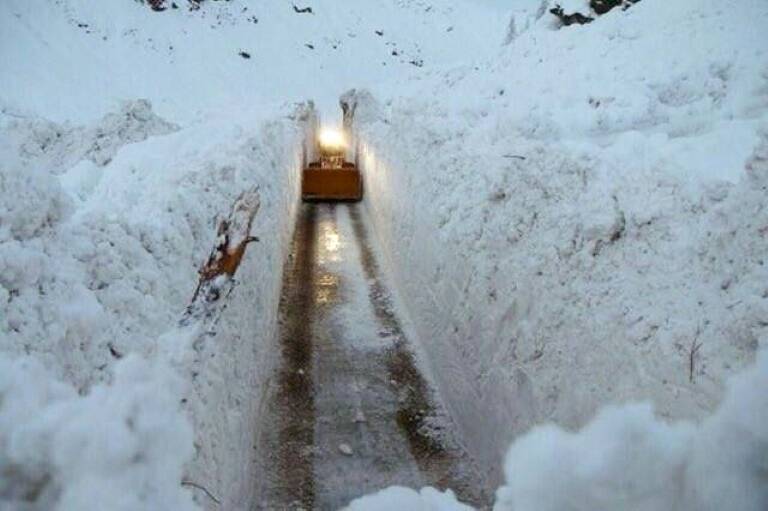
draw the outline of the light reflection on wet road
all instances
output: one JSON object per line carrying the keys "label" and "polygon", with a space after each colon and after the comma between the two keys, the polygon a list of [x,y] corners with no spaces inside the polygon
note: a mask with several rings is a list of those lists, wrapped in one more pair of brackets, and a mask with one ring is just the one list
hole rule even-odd
{"label": "light reflection on wet road", "polygon": [[488,504],[488,494],[470,462],[451,433],[451,426],[428,383],[420,373],[381,279],[356,205],[304,204],[301,210],[291,257],[285,271],[282,297],[280,346],[282,359],[264,428],[260,449],[265,457],[265,475],[256,509],[338,509],[354,498],[391,485],[451,487],[463,501],[483,506]]}

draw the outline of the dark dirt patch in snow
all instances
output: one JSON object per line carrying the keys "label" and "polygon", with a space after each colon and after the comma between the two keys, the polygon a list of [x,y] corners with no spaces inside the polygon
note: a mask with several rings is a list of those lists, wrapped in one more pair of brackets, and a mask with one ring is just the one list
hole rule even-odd
{"label": "dark dirt patch in snow", "polygon": [[[315,250],[315,209],[309,208],[303,210],[297,226],[291,258],[284,273],[284,289],[280,305],[281,331],[280,339],[283,361],[278,377],[278,391],[271,408],[271,419],[277,423],[277,449],[273,452],[275,459],[271,460],[278,483],[269,485],[269,493],[264,496],[271,502],[278,502],[298,508],[313,509],[315,494],[313,468],[314,421],[315,417],[312,374],[312,356],[313,348],[310,318],[314,304],[312,283],[315,278],[312,261]],[[292,297],[290,302],[285,301],[288,296]]]}

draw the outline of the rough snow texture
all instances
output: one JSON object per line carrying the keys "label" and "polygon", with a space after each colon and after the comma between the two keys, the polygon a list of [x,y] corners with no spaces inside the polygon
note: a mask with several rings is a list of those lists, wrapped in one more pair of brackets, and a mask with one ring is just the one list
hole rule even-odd
{"label": "rough snow texture", "polygon": [[392,486],[379,492],[356,499],[342,511],[389,511],[395,509],[413,511],[473,511],[472,507],[459,503],[450,490],[442,492],[428,486],[418,491],[404,487]]}
{"label": "rough snow texture", "polygon": [[104,509],[127,511],[143,509],[195,510],[191,495],[181,486],[184,462],[191,459],[193,434],[189,422],[179,408],[178,397],[184,384],[167,366],[158,363],[150,364],[133,355],[115,365],[113,384],[94,386],[86,397],[80,397],[73,387],[52,376],[39,361],[29,357],[13,361],[0,357],[0,507],[4,510],[48,510],[73,511]]}
{"label": "rough snow texture", "polygon": [[768,172],[765,153],[768,136],[768,4],[749,0],[733,10],[716,1],[645,2],[606,14],[590,25],[553,30],[550,18],[531,12],[527,30],[516,35],[496,62],[480,67],[456,68],[409,86],[409,97],[362,96],[357,109],[358,158],[365,174],[366,205],[390,273],[418,333],[443,395],[475,454],[494,472],[509,441],[536,424],[551,420],[569,428],[582,427],[602,404],[651,399],[662,418],[696,418],[708,415],[721,398],[724,378],[752,361],[768,327]]}
{"label": "rough snow texture", "polygon": [[314,98],[331,122],[339,117],[336,102],[339,93],[353,86],[371,86],[393,77],[392,85],[397,86],[414,74],[424,74],[441,64],[465,60],[496,49],[503,39],[503,30],[484,32],[476,27],[494,25],[500,8],[489,1],[417,0],[366,0],[341,4],[334,0],[312,0],[312,14],[297,14],[287,0],[235,0],[230,2],[207,0],[198,11],[188,11],[187,0],[176,0],[180,8],[158,13],[133,0],[3,0],[0,16],[0,110],[23,115],[43,111],[53,120],[90,121],[114,109],[117,102],[130,98],[150,98],[161,117],[182,123],[214,113],[235,112],[252,106]]}
{"label": "rough snow texture", "polygon": [[[284,0],[207,2],[194,12],[178,1],[179,8],[158,13],[133,0],[6,0],[0,8],[0,358],[9,363],[42,364],[50,375],[38,383],[58,381],[83,398],[71,406],[96,407],[90,395],[126,391],[115,379],[123,358],[138,354],[152,364],[161,359],[174,368],[185,385],[169,389],[156,380],[159,398],[177,400],[192,421],[195,455],[185,467],[185,478],[208,489],[225,510],[246,508],[255,488],[259,405],[273,361],[271,351],[282,263],[290,237],[298,191],[297,169],[313,157],[311,144],[301,148],[301,136],[315,133],[309,108],[294,110],[293,103],[312,97],[333,107],[326,115],[336,117],[336,96],[359,79],[369,86],[394,73],[399,80],[494,46],[499,42],[474,29],[492,19],[488,9],[445,1],[362,2],[343,6],[334,1],[313,2],[313,14],[298,14]],[[239,192],[258,184],[263,205],[251,232],[263,241],[250,245],[236,278],[249,285],[236,285],[213,337],[195,327],[174,329],[196,286],[198,269],[213,245],[218,216],[226,213]],[[61,471],[78,461],[69,450],[71,457],[31,475],[22,495],[0,492],[0,507],[23,500],[36,509],[67,508],[62,496],[75,484],[82,497],[93,491],[93,508],[104,509],[96,495],[120,477],[105,456],[98,482],[79,470],[63,478]],[[167,495],[178,493],[178,468],[191,459],[186,448],[168,454]],[[185,509],[183,501],[173,503],[149,492],[143,502],[125,504],[133,509]],[[140,457],[134,488],[151,483],[153,463]],[[56,491],[43,498],[33,482],[49,475]],[[201,490],[185,486],[201,505],[220,508]],[[92,418],[95,423],[109,418],[109,408]],[[0,485],[6,485],[6,462],[0,466]],[[72,426],[85,435],[91,426],[80,422]],[[69,415],[49,427],[66,428]]]}
{"label": "rough snow texture", "polygon": [[[116,375],[123,357],[132,354],[174,365],[186,386],[165,390],[163,382],[154,381],[161,402],[174,404],[165,412],[175,421],[182,403],[194,425],[195,461],[187,466],[187,476],[207,488],[226,505],[250,501],[255,471],[253,446],[261,395],[258,390],[271,369],[270,344],[274,338],[280,271],[291,231],[298,191],[302,130],[291,120],[256,122],[250,117],[247,131],[237,119],[209,122],[178,129],[156,117],[146,101],[134,101],[90,127],[67,127],[36,118],[3,120],[0,191],[0,351],[4,356],[44,365],[53,378],[67,383],[70,393],[86,395],[79,408],[99,407],[95,387],[108,395],[123,392],[127,401],[140,399]],[[236,286],[214,336],[187,329],[174,329],[198,282],[197,271],[215,242],[217,218],[227,214],[238,193],[256,184],[261,185],[262,209],[251,230],[263,240],[250,245],[236,278],[250,285]],[[69,509],[68,491],[77,486],[81,499],[101,486],[88,484],[88,472],[72,472],[66,480],[58,471],[78,462],[81,452],[71,445],[60,446],[64,453],[47,469],[57,493],[31,491],[11,498],[25,498],[39,507]],[[70,424],[71,414],[53,417],[49,428],[69,428],[88,439],[90,429],[112,421],[109,411],[91,411],[93,419]],[[164,451],[176,475],[192,451],[190,442],[182,449]],[[152,470],[134,474],[134,483],[151,484],[153,460],[139,457],[135,464]],[[107,466],[99,472],[102,483],[120,475],[109,473],[110,459],[98,460],[98,449],[87,444],[82,449],[94,449],[91,462]],[[163,505],[163,492],[146,496],[144,506],[180,509],[177,505]],[[157,426],[157,438],[174,433]],[[30,473],[33,482],[46,473]],[[40,132],[53,133],[41,142]],[[53,413],[42,405],[40,413]]]}
{"label": "rough snow texture", "polygon": [[[594,510],[651,511],[713,511],[725,509],[736,511],[762,511],[768,506],[768,479],[765,472],[768,455],[768,398],[764,390],[768,384],[768,351],[759,354],[756,364],[731,380],[723,402],[714,414],[698,425],[687,421],[669,423],[656,417],[649,403],[606,407],[579,432],[569,432],[554,425],[538,426],[515,442],[507,454],[505,465],[506,483],[498,491],[494,511],[589,511]],[[451,493],[442,494],[431,488],[424,488],[419,492],[397,486],[354,500],[346,510],[352,511],[398,509],[440,511],[466,511],[471,508],[458,502]]]}
{"label": "rough snow texture", "polygon": [[759,511],[768,508],[768,397],[765,392],[768,382],[768,352],[761,352],[756,363],[731,381],[722,405],[700,425],[683,422],[670,424],[655,418],[650,405],[631,405],[604,408],[579,434],[570,433],[553,426],[538,427],[516,442],[509,451],[505,466],[507,484],[498,491],[495,511],[536,511],[614,509],[629,511],[713,511],[725,509],[737,511]]}
{"label": "rough snow texture", "polygon": [[[0,375],[6,396],[0,402],[0,499],[36,509],[99,507],[105,488],[149,485],[145,501],[124,500],[128,509],[186,509],[190,492],[205,506],[218,507],[201,490],[177,488],[179,469],[190,459],[188,447],[161,451],[167,460],[136,450],[97,449],[99,422],[159,409],[157,439],[172,430],[188,443],[174,401],[192,418],[195,453],[183,472],[230,508],[244,507],[258,473],[251,455],[260,398],[271,363],[267,341],[272,336],[282,260],[296,201],[299,140],[292,121],[262,122],[286,110],[271,103],[315,97],[324,105],[346,88],[368,86],[381,101],[356,110],[369,209],[383,254],[452,413],[476,454],[495,472],[507,443],[531,426],[551,419],[561,426],[581,427],[603,403],[650,398],[662,417],[702,417],[721,399],[723,378],[752,361],[768,326],[766,182],[768,149],[768,61],[765,37],[768,9],[764,0],[743,0],[736,8],[715,0],[644,0],[626,11],[615,10],[588,25],[561,28],[546,10],[554,2],[513,2],[506,18],[479,2],[398,0],[394,2],[313,2],[315,15],[298,14],[284,1],[206,2],[201,10],[171,9],[159,14],[131,0],[4,0],[0,9]],[[231,299],[216,337],[173,327],[194,289],[198,267],[214,243],[216,216],[226,212],[239,191],[261,183],[263,206],[253,230],[263,241],[250,246]],[[177,369],[182,384],[177,386],[151,369],[163,359]],[[17,432],[28,423],[46,438],[31,446]],[[141,439],[142,432],[114,426],[126,446]],[[82,452],[93,453],[97,475],[79,463]],[[77,437],[88,442],[51,446],[48,440]],[[157,393],[137,401],[147,381]],[[689,375],[692,342],[701,343]],[[135,412],[120,411],[126,402],[138,403]],[[572,0],[567,9],[581,9],[586,2]],[[144,468],[125,467],[125,455]],[[492,64],[469,63],[484,54]],[[439,64],[464,63],[445,72]]]}

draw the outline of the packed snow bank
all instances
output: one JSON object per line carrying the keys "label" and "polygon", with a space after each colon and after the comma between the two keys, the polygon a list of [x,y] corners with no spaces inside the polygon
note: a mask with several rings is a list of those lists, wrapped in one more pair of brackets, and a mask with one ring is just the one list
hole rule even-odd
{"label": "packed snow bank", "polygon": [[72,386],[55,378],[34,358],[26,357],[12,361],[0,356],[0,507],[5,510],[67,510],[108,509],[112,510],[171,509],[182,511],[196,509],[191,496],[181,485],[184,464],[193,456],[192,430],[178,403],[183,383],[168,366],[158,363],[150,363],[131,355],[115,365],[113,383],[95,386],[86,396],[80,396]]}
{"label": "packed snow bank", "polygon": [[[144,2],[68,0],[46,1],[6,0],[0,5],[0,327],[0,357],[6,361],[27,357],[40,362],[52,376],[88,399],[99,389],[113,393],[117,369],[131,354],[172,365],[186,385],[169,391],[192,420],[195,452],[184,473],[191,481],[206,488],[226,508],[247,508],[260,470],[253,447],[258,433],[258,411],[273,357],[267,342],[272,339],[282,266],[297,203],[300,133],[284,117],[292,107],[273,107],[309,97],[328,102],[352,84],[374,85],[394,74],[399,82],[428,73],[439,64],[468,60],[498,45],[499,40],[475,29],[493,22],[497,11],[477,2],[363,1],[342,6],[330,0],[312,2],[313,13],[298,13],[284,0],[246,0],[201,3],[201,9],[189,11],[187,1],[158,14]],[[239,192],[259,183],[262,205],[252,232],[263,240],[250,246],[236,278],[249,284],[236,287],[212,337],[173,328],[196,287],[197,270],[213,244],[217,222]],[[31,506],[54,507],[33,491],[20,496]],[[205,491],[189,487],[200,504],[217,507]],[[151,509],[181,508],[151,498],[144,503]],[[51,478],[61,482],[66,465],[55,466]],[[180,453],[168,463],[182,464],[187,454]],[[83,483],[82,494],[101,490]]]}
{"label": "packed snow bank", "polygon": [[602,404],[651,399],[662,418],[697,418],[709,414],[721,398],[724,378],[752,361],[768,326],[768,207],[766,153],[768,118],[768,4],[753,0],[728,10],[715,0],[666,3],[646,0],[625,11],[611,12],[589,25],[553,29],[550,17],[532,18],[492,65],[452,69],[410,86],[401,97],[375,99],[359,92],[355,121],[366,190],[366,204],[381,253],[425,351],[436,381],[472,452],[494,471],[511,440],[536,424],[552,420],[571,429],[583,426]]}
{"label": "packed snow bank", "polygon": [[[631,511],[701,511],[729,509],[735,511],[762,511],[768,506],[768,395],[764,392],[768,385],[768,352],[762,351],[755,365],[730,380],[724,401],[713,415],[698,425],[690,422],[669,422],[656,418],[649,403],[607,407],[579,432],[569,432],[554,425],[539,426],[517,440],[509,450],[505,465],[505,484],[498,491],[494,511],[588,511],[597,509]],[[466,511],[471,508],[458,502],[450,492],[443,494],[427,487],[418,492],[404,488],[393,487],[353,501],[347,511],[390,509],[445,511]]]}
{"label": "packed snow bank", "polygon": [[677,510],[686,511],[730,510],[737,511],[759,511],[768,507],[768,403],[768,351],[758,357],[756,364],[732,379],[723,402],[715,413],[698,426],[683,422],[670,424],[655,418],[649,404],[605,408],[579,433],[570,433],[554,426],[536,428],[515,443],[509,451],[505,465],[506,485],[499,490],[495,509],[499,511],[535,511],[614,509],[633,511]]}
{"label": "packed snow bank", "polygon": [[[0,488],[17,487],[6,475],[21,471],[28,490],[0,492],[0,501],[26,502],[32,509],[88,509],[68,502],[71,493],[80,505],[90,494],[95,510],[108,488],[118,492],[131,478],[135,490],[167,464],[169,470],[140,501],[125,501],[128,509],[178,508],[166,499],[181,498],[178,475],[182,464],[195,454],[183,471],[191,481],[206,488],[226,506],[240,507],[251,500],[257,469],[254,447],[261,393],[271,366],[282,265],[293,229],[304,149],[302,144],[312,113],[305,106],[293,111],[249,111],[180,128],[157,117],[146,101],[134,101],[90,126],[71,126],[36,118],[0,117],[0,325],[0,361],[16,370],[9,396],[21,388],[25,367],[45,366],[48,377],[26,374],[27,391],[34,397],[48,429],[77,432],[55,438],[65,445],[24,444],[25,459],[0,459]],[[241,192],[258,184],[262,207],[251,230],[262,241],[250,245],[236,277],[249,285],[235,287],[214,333],[175,328],[198,283],[198,269],[215,242],[218,220]],[[131,472],[101,470],[122,462],[128,451],[116,440],[116,455],[100,446],[102,429],[121,419],[116,408],[140,401],[155,388],[156,397],[141,404],[151,411],[167,405],[153,426],[154,442],[176,435],[178,439],[148,458],[134,447]],[[75,454],[44,466],[25,461],[29,457],[55,457],[58,449],[87,451],[95,472],[71,472]],[[136,375],[161,373],[164,366],[170,382],[176,373],[184,385],[172,385],[156,376],[134,386]],[[3,442],[25,421],[12,425],[19,408],[6,409],[9,430],[0,431]],[[70,389],[47,399],[53,381],[62,381]],[[194,428],[175,427],[186,414]],[[50,479],[52,487],[41,493],[34,488]],[[197,490],[199,502],[214,505],[204,493]],[[138,442],[142,434],[131,431],[129,442]],[[147,362],[126,362],[138,356]],[[77,419],[79,409],[89,420]],[[160,487],[175,477],[172,487]]]}

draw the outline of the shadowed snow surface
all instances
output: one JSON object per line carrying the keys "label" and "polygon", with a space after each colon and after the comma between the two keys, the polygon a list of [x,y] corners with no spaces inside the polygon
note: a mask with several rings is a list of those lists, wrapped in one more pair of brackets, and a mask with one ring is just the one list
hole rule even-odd
{"label": "shadowed snow surface", "polygon": [[[314,390],[308,421],[285,447],[318,462],[292,473],[311,483],[311,495],[332,507],[388,483],[435,490],[391,489],[352,504],[353,509],[435,509],[457,505],[447,486],[469,504],[488,502],[453,453],[452,437],[499,489],[498,509],[766,509],[766,407],[764,346],[768,337],[768,46],[768,6],[764,0],[744,0],[735,7],[718,0],[646,0],[587,24],[558,30],[548,1],[454,0],[312,1],[313,14],[296,14],[289,1],[234,0],[156,12],[133,0],[5,0],[0,5],[0,507],[20,510],[147,509],[243,509],[259,502],[261,483],[284,477],[265,460],[258,440],[287,425],[266,420],[273,373]],[[327,369],[283,375],[274,372],[285,356],[276,336],[283,261],[289,249],[297,206],[306,107],[293,104],[312,97],[329,123],[336,118],[338,95],[357,87],[356,135],[367,195],[360,209],[371,238],[356,248],[362,267],[324,261],[344,286],[321,274],[324,291],[340,300],[322,322],[325,334],[309,353],[292,353]],[[217,220],[241,191],[259,184],[263,206],[252,231],[262,241],[250,246],[215,336],[174,328],[196,284],[197,269],[214,241]],[[385,383],[376,396],[400,426],[384,430],[386,451],[375,453],[372,422],[332,423],[363,408],[366,377]],[[356,239],[360,223],[338,211],[339,231]],[[384,276],[402,310],[388,309],[381,286]],[[410,349],[381,355],[381,343],[396,347],[405,329]],[[303,438],[326,438],[319,452],[301,452]],[[326,410],[337,394],[347,398],[340,416]],[[398,458],[389,481],[378,455]],[[362,353],[378,353],[388,362],[368,367]],[[568,0],[566,8],[586,12],[587,0]],[[649,406],[619,406],[632,399],[654,403]],[[728,390],[726,380],[746,369]]]}

